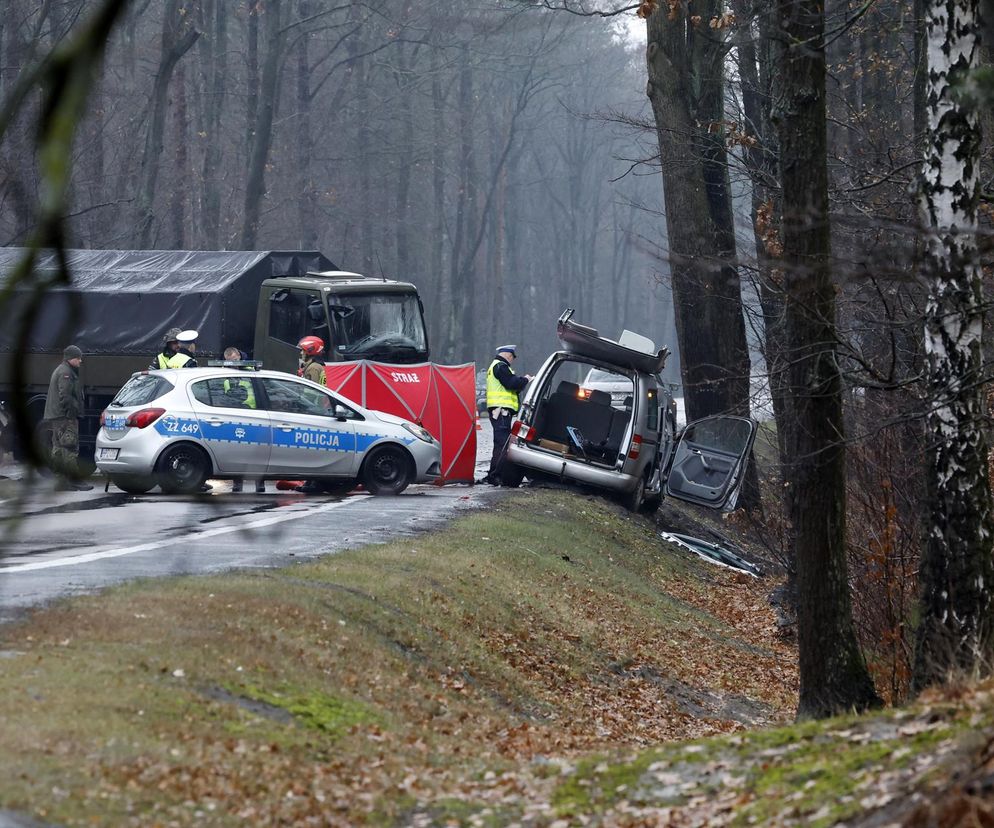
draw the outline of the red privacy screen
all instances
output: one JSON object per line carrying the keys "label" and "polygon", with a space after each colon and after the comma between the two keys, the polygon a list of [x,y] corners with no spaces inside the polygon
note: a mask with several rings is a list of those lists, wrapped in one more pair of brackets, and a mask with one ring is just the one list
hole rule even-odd
{"label": "red privacy screen", "polygon": [[442,450],[442,483],[473,481],[476,449],[475,365],[444,366],[432,363],[398,366],[366,361],[327,364],[325,368],[329,388],[367,408],[396,415],[420,424],[441,442]]}

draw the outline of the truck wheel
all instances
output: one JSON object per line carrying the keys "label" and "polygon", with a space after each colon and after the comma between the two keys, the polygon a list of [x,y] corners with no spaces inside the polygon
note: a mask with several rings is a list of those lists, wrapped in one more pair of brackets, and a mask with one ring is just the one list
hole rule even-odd
{"label": "truck wheel", "polygon": [[328,480],[324,481],[319,481],[317,485],[320,489],[322,493],[330,495],[345,495],[357,486],[356,481],[337,481]]}
{"label": "truck wheel", "polygon": [[154,477],[134,475],[120,475],[111,477],[111,482],[119,489],[127,493],[139,495],[144,494],[148,492],[158,484]]}
{"label": "truck wheel", "polygon": [[409,485],[411,476],[411,464],[406,454],[399,448],[392,446],[384,446],[372,451],[365,461],[361,478],[364,486],[373,495],[398,495]]}
{"label": "truck wheel", "polygon": [[202,450],[192,444],[180,444],[167,449],[158,462],[158,482],[162,491],[167,494],[190,494],[199,492],[210,472],[211,466],[209,460]]}

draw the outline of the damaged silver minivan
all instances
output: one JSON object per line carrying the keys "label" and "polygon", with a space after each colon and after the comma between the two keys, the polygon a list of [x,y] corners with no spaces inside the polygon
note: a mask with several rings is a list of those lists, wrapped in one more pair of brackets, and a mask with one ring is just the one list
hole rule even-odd
{"label": "damaged silver minivan", "polygon": [[571,321],[574,311],[568,308],[559,319],[557,332],[564,349],[551,354],[525,390],[499,472],[505,485],[518,485],[524,477],[568,481],[607,490],[621,497],[631,511],[653,511],[665,495],[715,508],[734,506],[756,430],[756,423],[747,417],[715,416],[692,422],[676,435],[676,404],[659,377],[669,350],[656,350],[651,340],[626,330],[617,342],[600,336],[597,330]]}

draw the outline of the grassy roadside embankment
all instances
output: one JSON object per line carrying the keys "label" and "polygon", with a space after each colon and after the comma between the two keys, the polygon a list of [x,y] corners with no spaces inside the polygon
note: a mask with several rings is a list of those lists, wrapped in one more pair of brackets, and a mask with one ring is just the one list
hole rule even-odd
{"label": "grassy roadside embankment", "polygon": [[762,586],[694,561],[659,543],[649,524],[593,497],[531,490],[460,520],[444,530],[284,569],[136,583],[41,610],[21,624],[0,629],[0,806],[63,825],[242,824],[399,824],[478,820],[501,824],[530,813],[547,820],[558,774],[580,754],[704,736],[789,718],[794,704],[793,655],[774,638]]}

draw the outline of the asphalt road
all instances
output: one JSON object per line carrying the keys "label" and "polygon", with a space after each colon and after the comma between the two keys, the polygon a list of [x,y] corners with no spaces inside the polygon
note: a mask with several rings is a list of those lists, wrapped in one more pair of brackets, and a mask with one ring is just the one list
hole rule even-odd
{"label": "asphalt road", "polygon": [[[498,492],[490,486],[411,486],[399,497],[374,497],[360,491],[343,497],[311,496],[276,491],[271,481],[266,494],[255,494],[249,480],[243,493],[232,493],[229,481],[216,481],[210,495],[187,497],[152,494],[138,497],[119,492],[112,486],[105,494],[101,479],[90,493],[54,493],[51,479],[34,482],[6,479],[0,511],[0,623],[16,618],[26,609],[60,597],[93,590],[128,579],[286,565],[344,549],[379,542],[436,527],[462,511],[482,506]],[[485,423],[478,435],[478,476],[485,472],[490,452],[490,430]]]}

